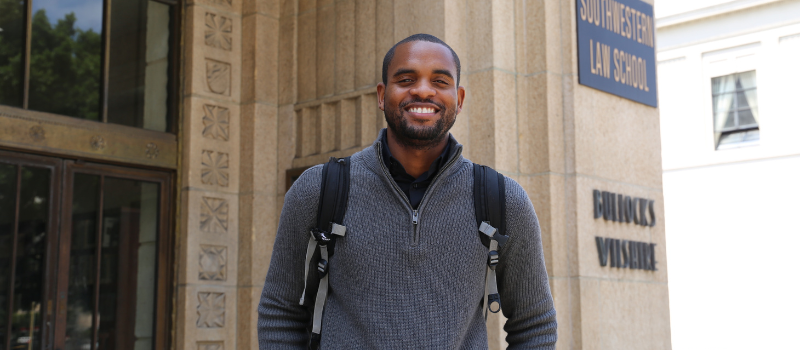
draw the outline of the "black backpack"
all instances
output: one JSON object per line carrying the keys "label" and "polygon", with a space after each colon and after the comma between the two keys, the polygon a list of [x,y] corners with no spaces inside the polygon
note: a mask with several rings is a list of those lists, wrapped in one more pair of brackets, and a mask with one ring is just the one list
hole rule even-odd
{"label": "black backpack", "polygon": [[[318,350],[320,346],[322,317],[328,291],[328,273],[330,257],[334,254],[336,237],[346,235],[346,227],[342,225],[347,207],[350,182],[350,157],[342,158],[333,157],[323,167],[321,188],[316,227],[312,228],[306,254],[305,273],[305,287],[299,303],[305,305],[313,316],[310,326],[309,349]],[[492,168],[473,163],[474,180],[473,189],[478,236],[484,246],[488,248],[487,268],[484,297],[482,301],[485,319],[490,311],[494,313],[500,312],[501,306],[496,279],[495,269],[499,261],[498,248],[504,245],[509,237],[505,235],[505,192],[504,177]],[[319,275],[319,285],[309,285],[308,271],[315,267]],[[306,295],[315,295],[312,305],[308,305]]]}

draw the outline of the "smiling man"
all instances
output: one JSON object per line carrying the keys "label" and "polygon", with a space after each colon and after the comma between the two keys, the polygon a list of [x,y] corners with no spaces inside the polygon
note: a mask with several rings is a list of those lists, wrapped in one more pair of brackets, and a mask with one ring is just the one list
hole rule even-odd
{"label": "smiling man", "polygon": [[[350,157],[349,197],[342,224],[347,234],[336,239],[335,254],[330,257],[326,276],[329,287],[321,323],[320,348],[328,349],[488,349],[483,306],[487,276],[487,247],[482,244],[477,230],[473,186],[473,164],[461,156],[462,146],[448,133],[465,101],[465,89],[459,86],[461,66],[458,56],[446,43],[431,35],[417,34],[400,41],[384,56],[383,82],[377,85],[378,103],[388,123],[374,144]],[[317,166],[306,171],[287,192],[269,270],[260,302],[258,323],[260,349],[300,349],[308,347],[310,335],[307,329],[314,313],[299,303],[305,287],[319,282],[312,274],[306,284],[306,253],[310,230],[316,226],[323,167]],[[531,202],[521,185],[505,177],[505,233],[509,240],[498,250],[501,257],[495,269],[503,315],[508,318],[504,327],[510,349],[554,349],[556,340],[556,318],[543,258],[539,225]]]}

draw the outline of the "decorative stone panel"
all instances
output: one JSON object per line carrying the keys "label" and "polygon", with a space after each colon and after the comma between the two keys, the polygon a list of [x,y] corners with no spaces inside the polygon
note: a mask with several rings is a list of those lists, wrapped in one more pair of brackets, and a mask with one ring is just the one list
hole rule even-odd
{"label": "decorative stone panel", "polygon": [[229,183],[229,156],[227,153],[217,152],[209,150],[202,150],[201,171],[201,183],[208,185],[218,185],[222,187],[228,187]]}
{"label": "decorative stone panel", "polygon": [[224,327],[225,319],[225,293],[209,292],[198,292],[198,302],[197,310],[198,318],[196,323],[198,328],[219,328]]}
{"label": "decorative stone panel", "polygon": [[197,345],[197,349],[200,350],[224,350],[222,342],[199,342]]}
{"label": "decorative stone panel", "polygon": [[232,47],[232,23],[231,19],[223,16],[211,13],[205,13],[205,44],[209,46],[214,47],[228,51],[231,51]]}
{"label": "decorative stone panel", "polygon": [[231,95],[231,64],[211,59],[206,59],[206,89],[210,92],[222,95],[229,96]]}
{"label": "decorative stone panel", "polygon": [[230,109],[214,105],[206,104],[203,107],[204,116],[202,120],[203,122],[203,128],[202,135],[207,138],[224,141],[228,141],[229,135]]}
{"label": "decorative stone panel", "polygon": [[199,280],[221,281],[225,281],[227,276],[226,271],[226,263],[227,247],[219,246],[201,245],[199,260]]}
{"label": "decorative stone panel", "polygon": [[203,200],[201,204],[200,223],[201,231],[213,233],[226,233],[228,229],[228,216],[229,206],[227,200],[219,198],[207,197],[203,197]]}

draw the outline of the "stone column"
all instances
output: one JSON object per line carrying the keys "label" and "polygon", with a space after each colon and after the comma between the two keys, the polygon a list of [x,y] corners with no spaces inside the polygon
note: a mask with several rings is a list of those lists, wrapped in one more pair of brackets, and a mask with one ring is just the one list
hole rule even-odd
{"label": "stone column", "polygon": [[257,334],[257,308],[271,256],[277,224],[273,214],[281,208],[276,208],[278,181],[277,163],[278,121],[278,61],[280,4],[278,0],[242,0],[242,37],[241,121],[240,128],[241,138],[239,151],[241,161],[238,175],[240,180],[239,213],[239,253],[237,323],[237,349],[258,349]]}
{"label": "stone column", "polygon": [[[659,119],[658,109],[580,85],[578,81],[575,10],[575,0],[516,1],[517,110],[518,180],[529,193],[541,222],[546,261],[559,320],[558,349],[671,349],[670,336],[661,170]],[[651,228],[593,218],[593,189],[655,200],[656,225]],[[623,269],[600,266],[595,236],[656,243],[657,271]],[[498,163],[500,171],[508,165]]]}
{"label": "stone column", "polygon": [[177,236],[177,291],[175,347],[180,350],[209,350],[236,349],[237,289],[239,239],[240,145],[240,118],[242,51],[242,21],[240,0],[195,0],[183,5],[183,72],[182,115],[180,127],[181,152],[180,195],[180,214]]}

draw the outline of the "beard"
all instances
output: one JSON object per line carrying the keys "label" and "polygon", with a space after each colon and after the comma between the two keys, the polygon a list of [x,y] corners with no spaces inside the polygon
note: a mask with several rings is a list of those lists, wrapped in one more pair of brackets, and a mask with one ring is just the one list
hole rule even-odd
{"label": "beard", "polygon": [[[439,144],[442,140],[446,138],[449,131],[456,119],[456,109],[449,109],[442,105],[429,100],[418,100],[406,101],[400,104],[396,110],[391,110],[387,108],[384,112],[388,128],[392,130],[397,137],[397,141],[406,147],[414,149],[424,150],[429,149]],[[402,117],[405,112],[404,107],[412,103],[430,103],[436,105],[439,109],[440,118],[431,126],[425,126],[411,125],[407,118]]]}

